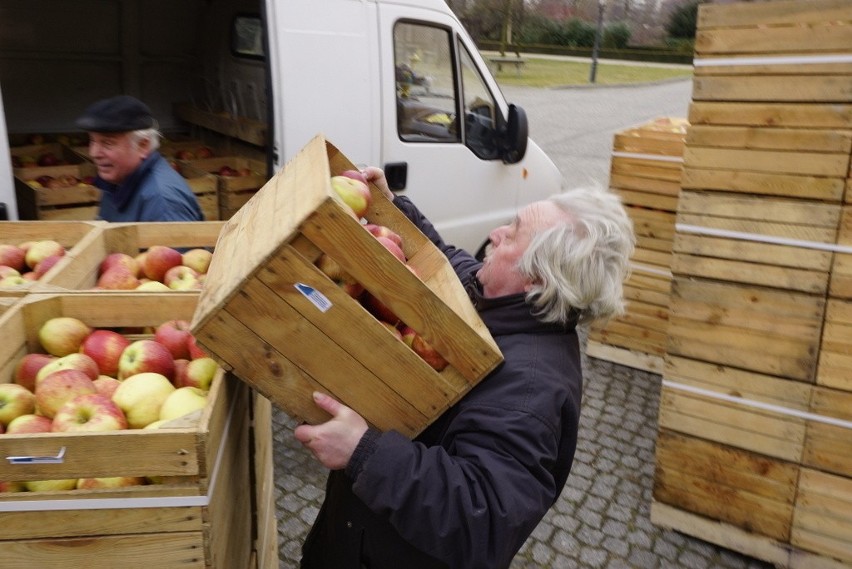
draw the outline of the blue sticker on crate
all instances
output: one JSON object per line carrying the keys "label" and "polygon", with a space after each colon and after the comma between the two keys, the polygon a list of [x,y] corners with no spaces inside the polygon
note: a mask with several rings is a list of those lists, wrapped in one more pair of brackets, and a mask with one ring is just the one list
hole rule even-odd
{"label": "blue sticker on crate", "polygon": [[295,283],[294,286],[302,295],[319,309],[323,313],[330,309],[332,305],[331,301],[320,292],[308,285],[301,283]]}

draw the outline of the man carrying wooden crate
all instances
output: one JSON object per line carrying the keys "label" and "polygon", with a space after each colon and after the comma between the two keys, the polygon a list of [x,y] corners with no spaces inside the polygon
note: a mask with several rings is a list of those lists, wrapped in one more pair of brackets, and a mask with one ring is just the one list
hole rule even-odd
{"label": "man carrying wooden crate", "polygon": [[431,224],[407,198],[392,195],[380,168],[366,168],[367,177],[446,254],[505,358],[502,364],[414,439],[370,428],[356,412],[324,394],[314,393],[315,404],[333,417],[324,424],[297,426],[294,436],[330,470],[324,504],[303,547],[302,568],[352,567],[377,569],[454,567],[468,569],[506,567],[560,494],[571,468],[577,440],[582,382],[577,324],[621,313],[623,306],[622,287],[634,245],[632,225],[616,195],[602,190],[573,190],[523,208],[513,222],[490,233],[490,249],[482,263],[463,250],[445,244]]}

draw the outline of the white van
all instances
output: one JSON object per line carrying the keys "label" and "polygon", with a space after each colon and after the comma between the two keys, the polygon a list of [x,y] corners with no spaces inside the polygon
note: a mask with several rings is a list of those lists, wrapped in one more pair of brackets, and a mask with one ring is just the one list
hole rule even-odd
{"label": "white van", "polygon": [[561,176],[553,162],[528,138],[525,113],[506,101],[468,34],[443,0],[106,0],[0,0],[0,189],[0,202],[5,202],[10,220],[18,218],[7,142],[29,133],[74,133],[74,121],[92,101],[122,93],[136,95],[151,107],[164,133],[181,132],[265,158],[270,175],[320,132],[356,163],[383,166],[394,190],[410,197],[428,215],[448,241],[475,250],[485,239],[490,229],[510,219],[520,206],[560,191]]}

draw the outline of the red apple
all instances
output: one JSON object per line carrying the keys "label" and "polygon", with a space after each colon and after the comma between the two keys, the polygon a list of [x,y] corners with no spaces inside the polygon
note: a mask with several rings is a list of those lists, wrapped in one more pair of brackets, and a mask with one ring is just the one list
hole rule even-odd
{"label": "red apple", "polygon": [[97,478],[82,478],[77,481],[76,489],[113,489],[147,484],[145,477],[99,477]]}
{"label": "red apple", "polygon": [[126,347],[119,360],[118,379],[123,380],[131,376],[142,373],[155,373],[163,375],[171,380],[174,376],[174,359],[168,348],[154,340],[143,339],[135,341]]}
{"label": "red apple", "polygon": [[91,393],[77,396],[67,401],[55,414],[52,423],[52,432],[99,432],[121,430],[127,428],[127,421],[123,413],[112,400],[98,393]]}
{"label": "red apple", "polygon": [[380,321],[380,325],[381,324],[397,339],[403,342],[403,336],[399,329],[394,325],[388,322]]}
{"label": "red apple", "polygon": [[17,246],[9,244],[0,244],[0,265],[11,267],[19,272],[23,270],[25,266],[25,251],[21,248]]}
{"label": "red apple", "polygon": [[218,169],[216,173],[221,176],[228,177],[233,177],[238,175],[238,171],[229,166],[225,165]]}
{"label": "red apple", "polygon": [[195,154],[198,159],[205,159],[210,158],[214,156],[214,151],[210,147],[206,146],[202,146],[197,148]]}
{"label": "red apple", "polygon": [[16,269],[12,267],[4,265],[0,265],[0,279],[3,279],[7,277],[22,277],[21,273]]}
{"label": "red apple", "polygon": [[141,283],[135,274],[126,265],[115,265],[106,270],[98,279],[96,286],[99,288],[109,290],[135,290]]}
{"label": "red apple", "polygon": [[186,385],[186,370],[190,360],[184,358],[180,358],[174,360],[175,368],[175,372],[173,382],[172,382],[175,387],[181,387]]}
{"label": "red apple", "polygon": [[94,359],[83,353],[73,353],[56,359],[55,359],[40,369],[36,376],[36,390],[43,379],[54,372],[66,369],[76,369],[86,374],[86,376],[93,380],[100,376],[98,366]]}
{"label": "red apple", "polygon": [[52,255],[47,257],[37,264],[34,269],[34,272],[36,279],[40,279],[52,268],[61,260],[63,259],[64,255]]}
{"label": "red apple", "polygon": [[48,320],[39,328],[38,337],[41,344],[48,353],[60,357],[79,351],[81,344],[93,329],[79,319],[72,317],[55,317]]}
{"label": "red apple", "polygon": [[65,369],[53,373],[41,379],[38,384],[35,392],[37,413],[52,419],[65,402],[79,395],[97,392],[92,380],[84,372],[74,369]]}
{"label": "red apple", "polygon": [[154,340],[165,346],[169,351],[174,359],[190,359],[188,342],[191,336],[191,328],[189,320],[170,320],[161,324],[155,329],[154,336]]}
{"label": "red apple", "polygon": [[176,387],[194,387],[205,391],[209,390],[219,368],[218,364],[211,357],[201,357],[188,362],[180,380],[175,382]]}
{"label": "red apple", "polygon": [[198,358],[207,357],[208,354],[199,346],[197,344],[197,339],[192,335],[188,341],[188,345],[190,361]]}
{"label": "red apple", "polygon": [[33,413],[35,409],[35,396],[33,392],[18,384],[14,383],[0,383],[0,422],[4,427],[17,417]]}
{"label": "red apple", "polygon": [[19,416],[11,421],[6,428],[6,434],[29,434],[36,433],[51,432],[52,420],[43,416],[31,413]]}
{"label": "red apple", "polygon": [[47,354],[37,353],[30,353],[23,356],[17,363],[13,375],[13,381],[31,391],[35,390],[36,377],[39,371],[56,358]]}
{"label": "red apple", "polygon": [[403,263],[406,263],[407,260],[404,253],[400,247],[391,239],[387,237],[377,237],[376,239],[398,259]]}
{"label": "red apple", "polygon": [[162,282],[165,274],[169,269],[182,264],[182,254],[178,251],[170,247],[158,245],[154,245],[147,250],[143,260],[142,269],[145,276],[150,279]]}
{"label": "red apple", "polygon": [[417,334],[412,338],[411,349],[436,371],[442,371],[448,364],[444,357],[427,342],[420,334]]}
{"label": "red apple", "polygon": [[25,258],[26,265],[34,269],[40,262],[48,257],[55,255],[61,256],[65,254],[65,248],[59,242],[52,240],[41,240],[33,243],[26,251]]}
{"label": "red apple", "polygon": [[158,373],[145,372],[133,375],[125,379],[114,393],[112,399],[125,414],[130,428],[143,428],[159,419],[159,414],[163,403],[170,394],[175,391],[175,387],[166,376]]}
{"label": "red apple", "polygon": [[163,281],[171,290],[188,290],[199,289],[200,285],[198,279],[198,273],[193,269],[187,266],[181,265],[170,268],[163,277]]}
{"label": "red apple", "polygon": [[368,291],[366,291],[361,298],[362,305],[379,320],[395,325],[399,322],[399,318],[388,306],[383,303]]}
{"label": "red apple", "polygon": [[370,206],[372,197],[366,184],[358,180],[341,175],[331,177],[331,187],[344,203],[354,212],[355,216],[359,218],[366,214]]}
{"label": "red apple", "polygon": [[344,170],[340,175],[359,181],[366,185],[369,183],[365,175],[361,171],[357,170]]}
{"label": "red apple", "polygon": [[212,252],[206,249],[200,248],[194,248],[182,254],[182,264],[196,271],[196,273],[201,274],[206,273],[209,267],[210,262],[212,258]]}
{"label": "red apple", "polygon": [[99,329],[94,331],[81,343],[80,352],[87,355],[93,359],[97,365],[100,375],[116,376],[118,372],[118,363],[122,353],[131,343],[126,337],[117,332],[104,329]]}
{"label": "red apple", "polygon": [[134,257],[125,253],[117,252],[108,254],[101,262],[99,266],[98,274],[101,275],[111,268],[118,265],[125,266],[134,276],[138,277],[140,274],[140,268],[138,263]]}
{"label": "red apple", "polygon": [[62,160],[61,160],[52,152],[45,152],[40,155],[37,161],[38,166],[46,167],[47,166],[56,166],[62,164]]}
{"label": "red apple", "polygon": [[111,399],[115,391],[121,382],[114,377],[102,375],[93,381],[98,393]]}
{"label": "red apple", "polygon": [[173,290],[166,285],[158,281],[150,280],[146,280],[137,286],[135,290],[139,291],[158,292],[169,292]]}
{"label": "red apple", "polygon": [[389,228],[385,226],[372,223],[368,223],[363,226],[375,237],[384,237],[389,239],[395,243],[401,251],[403,247],[403,241],[400,235]]}

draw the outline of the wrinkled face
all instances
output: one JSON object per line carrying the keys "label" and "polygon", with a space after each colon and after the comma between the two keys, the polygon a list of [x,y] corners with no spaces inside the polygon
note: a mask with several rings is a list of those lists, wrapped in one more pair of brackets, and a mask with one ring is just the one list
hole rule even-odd
{"label": "wrinkled face", "polygon": [[89,137],[89,153],[96,166],[98,174],[103,180],[113,184],[120,184],[134,171],[148,155],[148,141],[142,141],[138,146],[133,143],[130,133],[100,133],[90,132]]}
{"label": "wrinkled face", "polygon": [[489,235],[490,247],[483,264],[476,275],[483,286],[483,296],[490,298],[528,291],[532,283],[518,271],[518,262],[536,234],[558,223],[570,221],[570,216],[550,201],[540,201],[529,205],[522,209],[511,223],[494,229]]}

